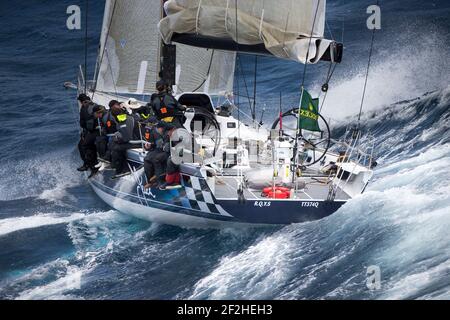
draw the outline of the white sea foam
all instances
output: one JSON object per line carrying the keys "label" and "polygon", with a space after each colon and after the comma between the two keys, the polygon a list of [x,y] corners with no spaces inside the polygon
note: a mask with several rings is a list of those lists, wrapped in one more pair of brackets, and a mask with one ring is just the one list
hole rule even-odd
{"label": "white sea foam", "polygon": [[216,299],[263,298],[270,298],[272,290],[276,289],[277,285],[284,284],[289,273],[289,259],[287,255],[292,252],[294,244],[288,235],[278,234],[277,235],[266,238],[239,254],[235,256],[224,257],[220,263],[213,272],[198,282],[195,286],[191,299],[198,299],[205,298]]}
{"label": "white sea foam", "polygon": [[71,149],[65,149],[57,152],[50,152],[38,157],[2,163],[0,167],[0,201],[21,199],[33,196],[38,196],[42,199],[52,201],[61,199],[66,195],[65,188],[76,185],[83,181],[83,175],[76,171],[77,164],[74,160],[71,154]]}
{"label": "white sea foam", "polygon": [[[396,43],[405,43],[405,45],[398,45],[396,49],[383,52],[375,51],[374,58],[371,65],[368,79],[366,95],[364,102],[364,111],[380,110],[398,101],[415,98],[426,92],[443,89],[448,85],[448,74],[450,74],[450,65],[444,61],[450,61],[450,54],[447,48],[443,45],[445,38],[437,33],[428,33],[422,36],[409,33],[405,33],[396,39]],[[358,113],[365,79],[366,66],[362,65],[356,69],[350,65],[346,66],[344,61],[344,68],[337,69],[329,90],[323,110],[324,115],[333,119],[342,120],[347,117]],[[414,39],[415,46],[409,45],[410,39]]]}
{"label": "white sea foam", "polygon": [[[65,259],[60,258],[36,267],[32,270],[17,278],[13,277],[7,281],[7,285],[17,289],[18,293],[10,296],[20,300],[37,299],[80,299],[76,292],[83,285],[83,278],[98,266],[99,260],[111,253],[126,238],[125,233],[130,239],[134,235],[125,231],[122,224],[128,222],[130,218],[113,210],[84,214],[79,213],[63,218],[47,215],[40,215],[34,219],[40,219],[38,223],[23,225],[22,229],[58,223],[68,223],[67,228],[69,235],[75,247],[76,251],[73,257]],[[29,218],[34,217],[24,217],[24,221]],[[9,228],[7,232],[13,232]]]}
{"label": "white sea foam", "polygon": [[[415,156],[381,168],[376,181],[366,193],[350,201],[335,214],[318,222],[289,226],[256,242],[243,252],[224,257],[214,269],[195,284],[190,299],[278,298],[291,299],[320,297],[336,298],[367,295],[377,298],[447,298],[450,283],[441,282],[448,276],[450,251],[450,219],[449,156],[450,146],[445,145],[428,149]],[[369,292],[365,285],[365,266],[375,264],[380,266],[382,273],[382,289],[377,292]],[[315,290],[316,285],[327,286],[328,293]],[[352,261],[361,259],[363,264],[354,270]]]}
{"label": "white sea foam", "polygon": [[47,284],[40,286],[35,287],[24,291],[15,299],[20,300],[41,300],[45,299],[49,300],[53,299],[58,300],[70,299],[71,300],[75,299],[79,299],[77,296],[66,293],[75,290],[80,289],[82,282],[83,270],[78,267],[74,266],[67,266],[65,274],[57,279]]}
{"label": "white sea foam", "polygon": [[66,223],[84,218],[87,215],[83,213],[74,213],[67,215],[62,216],[57,214],[46,213],[42,213],[32,216],[18,217],[2,219],[0,221],[0,236],[4,235],[21,230],[28,229],[36,228],[48,225],[53,225],[57,224]]}

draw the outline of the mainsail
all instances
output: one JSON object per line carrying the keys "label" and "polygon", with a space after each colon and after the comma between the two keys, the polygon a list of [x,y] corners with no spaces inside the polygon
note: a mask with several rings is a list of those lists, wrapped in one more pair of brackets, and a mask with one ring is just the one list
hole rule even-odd
{"label": "mainsail", "polygon": [[181,44],[176,44],[176,65],[177,70],[176,85],[176,89],[177,93],[184,92],[193,92],[195,91],[206,92],[213,95],[233,91],[234,76],[236,53],[232,52],[226,52],[218,50],[199,48]]}
{"label": "mainsail", "polygon": [[[159,79],[161,58],[161,37],[158,31],[157,26],[162,16],[162,1],[156,0],[106,0],[105,12],[104,16],[98,61],[98,72],[96,84],[96,90],[121,94],[149,94],[154,92],[155,82]],[[176,49],[177,79],[176,87],[178,92],[200,90],[213,94],[225,91],[232,91],[233,83],[235,53],[225,52],[196,48],[179,44]]]}
{"label": "mainsail", "polygon": [[195,46],[255,53],[269,53],[277,57],[289,59],[304,63],[315,63],[321,60],[330,60],[336,62],[340,62],[342,51],[340,45],[331,40],[324,39],[325,17],[326,0],[247,0],[243,1],[233,0],[168,0],[165,5],[167,16],[160,21],[159,28],[165,43],[179,42]]}

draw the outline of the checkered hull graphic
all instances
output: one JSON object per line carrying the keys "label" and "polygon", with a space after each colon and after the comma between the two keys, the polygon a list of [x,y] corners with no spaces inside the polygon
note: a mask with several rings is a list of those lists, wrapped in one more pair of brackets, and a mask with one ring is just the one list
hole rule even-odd
{"label": "checkered hull graphic", "polygon": [[180,189],[179,193],[180,199],[182,206],[190,209],[197,210],[201,211],[205,213],[221,215],[231,217],[231,215],[224,210],[220,204],[218,204],[214,196],[211,192],[209,187],[205,179],[190,175],[182,174],[182,184],[184,188]]}

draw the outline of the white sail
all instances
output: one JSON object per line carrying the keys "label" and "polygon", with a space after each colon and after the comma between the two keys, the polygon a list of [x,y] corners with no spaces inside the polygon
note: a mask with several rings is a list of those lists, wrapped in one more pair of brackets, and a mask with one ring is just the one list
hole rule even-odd
{"label": "white sail", "polygon": [[[240,45],[256,45],[263,44],[270,53],[278,57],[291,59],[305,63],[308,56],[308,63],[315,63],[320,60],[333,42],[329,40],[323,39],[325,23],[325,14],[326,0],[190,0],[168,0],[165,5],[167,17],[163,18],[159,24],[159,29],[165,42],[170,43],[174,34],[190,34],[194,36],[205,36],[222,41],[221,45],[223,46],[223,40],[230,39]],[[211,47],[214,48],[214,40],[211,40]]]}
{"label": "white sail", "polygon": [[97,80],[96,89],[105,92],[116,92],[120,94],[134,93],[139,94],[150,93],[154,91],[155,82],[158,78],[159,66],[160,38],[155,29],[161,17],[161,1],[135,0],[131,1],[117,0],[107,0],[106,2],[99,56],[99,70]]}
{"label": "white sail", "polygon": [[[155,84],[159,77],[161,54],[161,37],[157,27],[162,15],[162,1],[156,0],[106,0],[99,55],[98,61],[99,69],[96,86],[96,90],[121,94],[151,94],[155,89]],[[233,83],[235,54],[197,48],[181,45],[177,45],[176,63],[179,71],[177,83],[178,92],[199,91],[207,91],[213,94],[225,91],[232,91]]]}
{"label": "white sail", "polygon": [[227,52],[216,50],[211,50],[179,44],[177,44],[177,54],[176,58],[177,70],[176,89],[177,93],[186,92],[206,92],[213,95],[233,91],[234,75],[236,55],[234,52]]}

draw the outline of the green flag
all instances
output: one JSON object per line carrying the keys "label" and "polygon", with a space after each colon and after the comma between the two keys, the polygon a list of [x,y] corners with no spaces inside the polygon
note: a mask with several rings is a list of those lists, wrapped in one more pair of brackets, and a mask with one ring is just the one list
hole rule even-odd
{"label": "green flag", "polygon": [[319,99],[313,99],[307,91],[303,89],[302,98],[299,111],[299,128],[302,129],[312,131],[316,131],[320,132],[321,131],[318,124],[319,113],[318,111]]}

